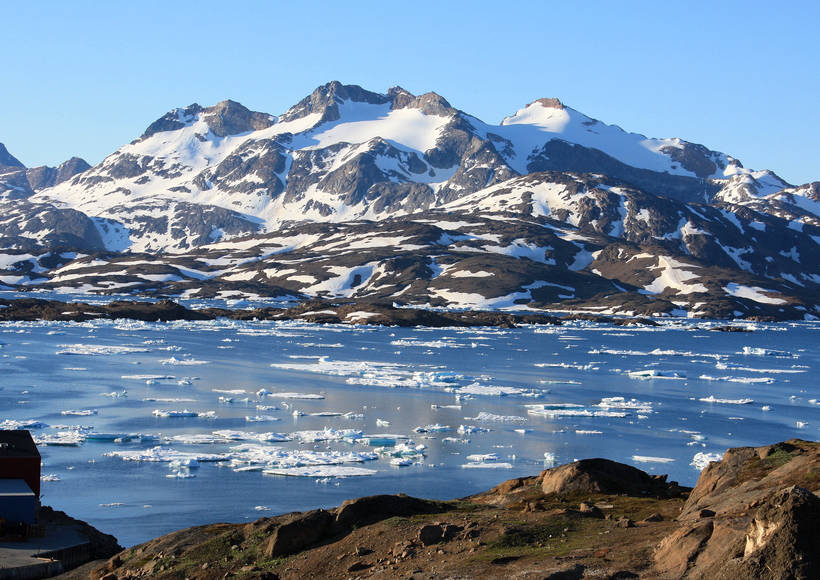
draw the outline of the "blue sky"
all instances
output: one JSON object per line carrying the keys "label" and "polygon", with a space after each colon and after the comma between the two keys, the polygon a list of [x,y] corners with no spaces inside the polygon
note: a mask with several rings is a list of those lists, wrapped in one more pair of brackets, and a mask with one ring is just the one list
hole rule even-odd
{"label": "blue sky", "polygon": [[435,90],[457,107],[494,123],[538,97],[554,97],[594,118],[654,137],[680,137],[738,157],[748,168],[770,168],[794,184],[820,179],[820,51],[815,30],[820,18],[820,3],[805,1],[777,3],[759,1],[687,2],[646,1],[600,2],[426,2],[298,2],[40,1],[9,0],[3,8],[5,54],[0,95],[0,141],[26,165],[55,164],[75,154],[95,164],[119,146],[139,136],[147,125],[171,108],[197,102],[205,106],[230,97],[255,110],[279,114],[320,85],[334,79],[382,92],[397,84],[415,93]]}

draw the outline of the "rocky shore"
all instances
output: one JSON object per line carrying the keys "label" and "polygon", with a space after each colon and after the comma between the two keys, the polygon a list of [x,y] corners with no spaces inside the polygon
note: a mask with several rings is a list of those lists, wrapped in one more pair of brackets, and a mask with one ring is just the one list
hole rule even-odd
{"label": "rocky shore", "polygon": [[693,490],[626,465],[602,459],[588,459],[546,470],[536,476],[509,480],[484,493],[453,501],[432,501],[400,495],[371,496],[347,501],[335,509],[293,513],[244,524],[214,524],[177,531],[123,551],[106,561],[64,575],[60,578],[104,580],[143,578],[174,579],[236,578],[266,580],[293,578],[521,578],[525,579],[638,578],[698,579],[777,578],[811,579],[820,577],[820,498],[820,443],[792,440],[772,445],[729,449],[721,461],[708,465]]}
{"label": "rocky shore", "polygon": [[308,301],[289,308],[276,308],[270,307],[247,309],[212,308],[190,309],[171,300],[148,301],[115,301],[105,304],[94,304],[30,298],[16,299],[0,299],[0,321],[68,321],[81,322],[98,319],[129,319],[153,322],[159,321],[232,319],[237,320],[294,320],[316,323],[337,323],[378,325],[444,327],[466,327],[479,326],[512,327],[522,324],[539,324],[560,325],[562,321],[579,319],[623,325],[638,324],[656,325],[651,319],[638,317],[614,317],[586,314],[559,316],[538,313],[516,314],[489,310],[443,311],[394,307],[390,304],[375,302],[362,302]]}

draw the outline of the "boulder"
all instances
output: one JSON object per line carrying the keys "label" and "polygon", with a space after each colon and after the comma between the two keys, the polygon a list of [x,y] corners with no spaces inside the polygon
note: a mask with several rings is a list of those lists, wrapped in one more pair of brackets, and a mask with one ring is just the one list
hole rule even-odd
{"label": "boulder", "polygon": [[666,476],[653,476],[631,466],[605,459],[596,458],[582,460],[547,470],[541,473],[541,487],[544,494],[559,494],[563,495],[585,493],[620,494],[639,496],[649,495],[667,497],[670,493],[670,487],[666,482]]}

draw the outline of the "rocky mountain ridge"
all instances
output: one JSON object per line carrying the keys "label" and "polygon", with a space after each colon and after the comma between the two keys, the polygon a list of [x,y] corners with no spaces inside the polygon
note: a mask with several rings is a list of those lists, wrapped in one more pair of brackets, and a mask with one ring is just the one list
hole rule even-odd
{"label": "rocky mountain ridge", "polygon": [[6,211],[0,222],[0,281],[10,287],[177,296],[359,298],[411,305],[478,308],[520,307],[695,316],[802,318],[820,315],[820,206],[817,183],[793,187],[771,172],[748,170],[735,158],[680,139],[650,139],[592,119],[552,98],[536,100],[494,126],[460,111],[434,92],[416,96],[397,86],[382,94],[332,81],[278,116],[252,111],[233,101],[174,109],[149,125],[141,137],[115,151],[94,168],[75,158],[56,168],[26,169],[3,148],[0,155],[0,204]]}

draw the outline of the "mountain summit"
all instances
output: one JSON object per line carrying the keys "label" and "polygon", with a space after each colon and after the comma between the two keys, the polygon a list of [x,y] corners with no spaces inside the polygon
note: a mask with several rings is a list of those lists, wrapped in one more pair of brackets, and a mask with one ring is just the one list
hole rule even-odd
{"label": "mountain summit", "polygon": [[[171,110],[150,125],[140,138],[119,148],[92,169],[76,162],[55,174],[30,170],[25,184],[7,185],[7,213],[16,219],[0,227],[7,248],[50,256],[57,242],[73,250],[110,252],[87,277],[68,273],[94,260],[44,265],[36,258],[22,275],[2,278],[6,284],[83,286],[97,291],[216,292],[239,286],[256,295],[397,298],[411,303],[497,307],[524,303],[536,307],[575,301],[573,308],[608,295],[614,312],[628,295],[635,311],[686,311],[709,296],[723,301],[717,312],[730,315],[790,312],[801,317],[817,307],[809,297],[820,282],[816,236],[820,235],[820,212],[815,185],[792,186],[770,171],[749,170],[733,157],[684,140],[649,138],[588,117],[555,99],[537,99],[494,126],[459,110],[435,92],[417,96],[397,86],[382,94],[334,81],[321,86],[279,116],[255,112],[232,100]],[[140,253],[162,274],[142,274],[117,266],[121,252]],[[229,268],[211,267],[204,256],[224,250],[243,253]]]}

